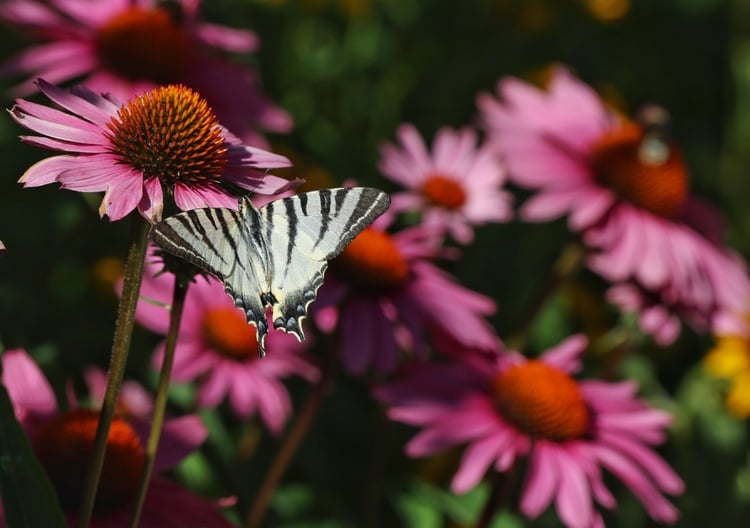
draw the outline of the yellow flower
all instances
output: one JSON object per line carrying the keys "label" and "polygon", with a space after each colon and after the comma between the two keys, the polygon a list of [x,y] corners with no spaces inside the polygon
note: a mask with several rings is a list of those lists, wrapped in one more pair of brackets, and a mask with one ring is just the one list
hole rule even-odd
{"label": "yellow flower", "polygon": [[727,409],[734,415],[740,418],[750,418],[750,339],[739,336],[718,336],[716,346],[704,357],[703,368],[712,376],[728,380],[730,385],[726,400]]}

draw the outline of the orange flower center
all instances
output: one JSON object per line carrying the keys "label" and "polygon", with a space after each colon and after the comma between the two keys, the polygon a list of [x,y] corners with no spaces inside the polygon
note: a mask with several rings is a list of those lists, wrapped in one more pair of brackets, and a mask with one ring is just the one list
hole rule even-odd
{"label": "orange flower center", "polygon": [[[100,413],[86,409],[76,409],[59,415],[44,425],[34,438],[34,449],[40,461],[47,471],[50,479],[57,491],[62,505],[66,511],[76,511],[79,506],[84,482],[85,469],[88,465],[93,449],[95,435]],[[131,426],[120,418],[115,417],[109,433],[107,449],[95,506],[98,511],[116,509],[129,503],[135,496],[144,462],[144,450],[140,440]]]}
{"label": "orange flower center", "polygon": [[146,79],[162,84],[178,81],[187,69],[190,61],[190,38],[180,25],[179,14],[170,12],[167,8],[157,8],[146,10],[136,7],[130,7],[99,28],[96,42],[99,56],[104,65],[123,77],[133,80]]}
{"label": "orange flower center", "polygon": [[612,189],[624,199],[656,215],[672,219],[679,214],[686,201],[688,193],[688,182],[687,171],[680,152],[675,146],[656,140],[645,137],[641,127],[632,123],[628,123],[604,136],[594,145],[590,160],[590,165],[596,179],[599,183]]}
{"label": "orange flower center", "polygon": [[160,178],[164,183],[171,184],[178,182],[197,185],[221,178],[226,161],[227,148],[218,121],[205,101],[195,92],[181,85],[171,85],[158,88],[133,99],[119,110],[117,116],[112,118],[105,133],[112,143],[113,151],[127,164],[144,174],[144,178]]}
{"label": "orange flower center", "polygon": [[567,374],[538,360],[532,360],[503,371],[495,380],[494,389],[498,408],[502,416],[521,430],[533,436],[558,441],[580,438],[586,434],[589,422],[589,412],[577,383]]}
{"label": "orange flower center", "polygon": [[466,193],[462,186],[454,179],[438,174],[429,177],[423,185],[422,190],[423,195],[433,204],[449,209],[459,209],[466,201]]}
{"label": "orange flower center", "polygon": [[228,308],[216,308],[208,310],[203,319],[203,335],[207,342],[216,350],[226,357],[238,360],[247,360],[258,356],[258,345],[255,327],[249,324],[239,309],[226,307]]}
{"label": "orange flower center", "polygon": [[338,276],[349,282],[359,289],[366,293],[379,294],[387,293],[400,287],[407,279],[409,275],[409,267],[391,236],[386,233],[368,227],[354,239],[341,254],[332,261],[332,266]]}

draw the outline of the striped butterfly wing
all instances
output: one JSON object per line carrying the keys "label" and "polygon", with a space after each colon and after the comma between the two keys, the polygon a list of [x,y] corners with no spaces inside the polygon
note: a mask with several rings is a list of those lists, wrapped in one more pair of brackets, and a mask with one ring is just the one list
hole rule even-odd
{"label": "striped butterfly wing", "polygon": [[237,306],[245,312],[248,322],[255,325],[260,355],[264,356],[264,341],[268,330],[265,307],[271,305],[274,328],[294,334],[300,341],[304,339],[301,323],[322,282],[328,261],[340,253],[351,240],[388,208],[390,201],[388,195],[375,189],[363,188],[341,188],[306,193],[271,202],[258,211],[248,197],[242,197],[238,211],[221,208],[197,209],[176,214],[157,224],[152,231],[152,240],[164,249],[191,262],[203,270],[220,278]]}
{"label": "striped butterfly wing", "polygon": [[337,255],[366,227],[388,208],[390,197],[377,189],[363,188],[340,188],[310,192],[271,202],[260,210],[265,231],[264,235],[268,249],[270,284],[270,298],[274,301],[272,319],[275,328],[292,333],[300,340],[305,339],[301,323],[307,312],[308,306],[316,297],[318,289],[321,285],[328,261]]}
{"label": "striped butterfly wing", "polygon": [[154,226],[151,237],[155,243],[167,251],[192,263],[202,270],[215,276],[223,281],[225,289],[232,297],[235,303],[245,314],[248,321],[256,326],[259,348],[262,355],[264,337],[268,329],[264,304],[259,294],[267,276],[266,249],[263,239],[252,234],[261,232],[256,208],[254,215],[223,208],[205,208],[186,211],[170,217]]}

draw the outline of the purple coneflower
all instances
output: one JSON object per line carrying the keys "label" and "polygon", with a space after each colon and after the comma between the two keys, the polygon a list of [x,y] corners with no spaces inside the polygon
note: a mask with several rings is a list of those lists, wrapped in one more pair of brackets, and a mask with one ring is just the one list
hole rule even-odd
{"label": "purple coneflower", "polygon": [[122,106],[107,96],[99,96],[80,86],[69,92],[39,80],[40,89],[56,106],[50,107],[19,99],[10,112],[15,121],[40,135],[22,136],[24,142],[65,153],[42,160],[30,167],[20,180],[28,188],[59,182],[63,188],[84,192],[105,192],[99,212],[113,221],[121,219],[135,208],[152,223],[161,219],[165,191],[171,193],[179,209],[203,207],[237,207],[237,199],[224,188],[229,185],[250,191],[270,194],[286,189],[290,182],[264,173],[265,169],[290,166],[285,157],[245,145],[220,125],[212,111],[199,94],[181,85],[161,87],[136,97]]}
{"label": "purple coneflower", "polygon": [[[18,418],[29,438],[36,455],[45,469],[57,493],[69,524],[74,526],[83,486],[83,471],[90,458],[99,417],[98,411],[73,406],[68,411],[58,411],[53,391],[39,368],[23,350],[6,350],[2,357],[3,372],[2,381],[8,390]],[[95,512],[90,525],[94,528],[123,528],[129,526],[132,501],[135,497],[145,459],[144,450],[149,426],[137,423],[138,417],[121,416],[114,419],[108,438],[107,452],[98,492]],[[233,525],[221,515],[217,503],[205,499],[159,476],[153,476],[150,482],[143,509],[140,526],[147,528],[229,528]],[[155,461],[156,471],[169,470],[202,444],[208,432],[197,416],[188,415],[174,420],[167,420]],[[125,394],[133,391],[132,386]]]}
{"label": "purple coneflower", "polygon": [[668,413],[651,408],[635,396],[637,385],[629,381],[614,383],[597,380],[576,381],[570,374],[580,369],[580,355],[588,344],[583,336],[573,336],[536,360],[526,360],[520,354],[512,353],[491,359],[473,355],[471,362],[413,365],[393,382],[376,388],[376,396],[390,407],[389,417],[423,429],[405,446],[407,454],[414,457],[427,456],[452,446],[467,444],[458,471],[452,481],[452,490],[461,494],[477,486],[489,468],[505,473],[528,457],[528,467],[520,497],[520,509],[528,517],[535,518],[553,502],[562,521],[569,527],[604,526],[594,503],[612,509],[617,502],[604,483],[602,469],[606,470],[623,482],[639,498],[654,521],[675,522],[679,513],[662,494],[681,494],[684,486],[681,478],[650,448],[663,442],[671,418]]}
{"label": "purple coneflower", "polygon": [[[255,327],[248,324],[242,311],[235,306],[230,296],[226,295],[222,283],[212,277],[197,276],[189,287],[183,310],[180,333],[176,345],[172,379],[179,382],[198,381],[197,402],[202,407],[213,408],[226,399],[237,416],[243,420],[258,414],[272,433],[280,434],[286,421],[292,413],[292,402],[282,379],[296,375],[314,382],[319,376],[319,371],[305,351],[310,342],[299,343],[294,336],[273,330],[267,337],[266,346],[270,353],[264,358],[259,358]],[[150,262],[146,267],[141,290],[142,299],[136,311],[137,321],[156,333],[166,334],[169,326],[169,311],[157,303],[169,303],[175,281],[171,274],[158,274],[159,268]],[[156,362],[160,367],[164,346],[163,342],[157,350]]]}
{"label": "purple coneflower", "polygon": [[[554,71],[548,90],[544,91],[514,78],[502,79],[498,85],[498,99],[488,94],[480,95],[478,103],[489,140],[497,148],[508,168],[509,179],[535,192],[520,210],[521,219],[538,222],[567,215],[570,229],[578,233],[589,251],[588,266],[610,282],[635,284],[632,291],[643,292],[649,298],[635,303],[630,295],[628,309],[659,303],[670,316],[689,314],[688,321],[702,331],[709,325],[718,330],[734,332],[745,325],[742,315],[750,295],[750,285],[743,260],[720,243],[716,231],[716,212],[689,192],[688,172],[679,148],[664,135],[665,112],[657,107],[647,107],[641,114],[641,123],[625,121],[609,110],[592,89],[576,79],[563,68]],[[671,329],[658,337],[663,342],[673,340],[678,333]],[[650,331],[654,326],[646,324],[643,330]],[[613,299],[624,298],[619,293]]]}
{"label": "purple coneflower", "polygon": [[499,342],[493,330],[483,317],[495,312],[495,304],[490,298],[461,286],[448,274],[430,263],[428,259],[439,256],[441,233],[437,230],[420,225],[403,230],[392,235],[385,231],[393,216],[380,218],[364,231],[332,262],[316,303],[312,305],[315,321],[326,331],[339,327],[344,365],[350,373],[359,374],[371,366],[380,372],[389,372],[397,366],[400,348],[418,353],[424,350],[426,334],[434,330],[448,335],[465,346],[483,349],[495,349]]}
{"label": "purple coneflower", "polygon": [[389,178],[404,186],[410,190],[393,195],[389,213],[416,210],[422,211],[422,222],[427,226],[434,226],[450,234],[457,242],[465,244],[473,241],[473,226],[491,222],[509,221],[512,215],[510,194],[501,190],[505,177],[505,173],[494,150],[488,146],[477,147],[477,134],[468,127],[458,131],[442,128],[436,135],[431,154],[417,131],[412,125],[404,124],[398,130],[399,145],[385,144],[381,149],[380,171]]}
{"label": "purple coneflower", "polygon": [[223,124],[250,145],[266,146],[258,130],[280,133],[288,132],[292,126],[291,118],[261,93],[258,73],[224,59],[221,54],[253,52],[259,46],[258,37],[252,32],[199,21],[200,0],[179,0],[167,2],[156,0],[56,0],[52,2],[29,0],[8,0],[0,4],[0,18],[40,42],[5,62],[0,71],[0,75],[25,75],[30,76],[15,90],[20,96],[36,91],[33,81],[40,77],[57,84],[78,79],[97,93],[108,93],[122,101],[164,84],[183,84],[203,94]]}

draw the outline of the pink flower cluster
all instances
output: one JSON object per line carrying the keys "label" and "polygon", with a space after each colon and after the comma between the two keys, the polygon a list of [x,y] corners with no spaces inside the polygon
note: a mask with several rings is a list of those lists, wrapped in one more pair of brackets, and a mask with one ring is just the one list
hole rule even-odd
{"label": "pink flower cluster", "polygon": [[[613,509],[617,502],[604,473],[624,483],[656,522],[674,523],[680,514],[666,496],[682,494],[684,482],[653,449],[665,442],[671,416],[646,404],[634,382],[577,378],[588,339],[576,334],[534,360],[505,349],[490,320],[503,302],[467,287],[440,267],[441,259],[458,259],[484,225],[514,220],[539,223],[566,216],[573,240],[585,248],[585,265],[607,283],[606,298],[622,310],[637,313],[641,328],[663,346],[677,340],[683,320],[699,331],[745,333],[750,284],[744,260],[722,242],[722,224],[717,212],[689,191],[688,170],[677,145],[664,134],[660,113],[652,109],[633,121],[618,116],[591,89],[560,67],[544,90],[514,78],[501,79],[496,94],[479,95],[481,130],[470,127],[437,129],[430,145],[412,123],[399,125],[395,142],[383,142],[377,169],[396,187],[390,210],[364,230],[332,261],[308,320],[312,338],[300,343],[291,335],[273,331],[267,337],[268,358],[259,359],[255,332],[217,277],[196,276],[188,287],[176,342],[172,380],[194,387],[194,405],[202,410],[225,406],[237,420],[259,419],[273,436],[281,436],[295,412],[287,381],[295,376],[313,384],[326,382],[312,348],[321,343],[334,347],[348,375],[377,380],[373,393],[392,419],[420,429],[404,449],[410,457],[426,457],[455,446],[465,446],[451,489],[460,494],[478,486],[488,472],[513,474],[527,467],[521,481],[520,512],[534,519],[552,505],[566,527],[603,527],[602,509]],[[237,193],[259,193],[258,203],[292,192],[297,183],[266,172],[291,165],[287,158],[264,150],[263,131],[287,132],[292,120],[260,93],[257,75],[214,52],[248,53],[259,45],[253,32],[205,23],[198,16],[199,0],[159,1],[10,0],[0,4],[0,19],[34,34],[41,41],[3,64],[0,76],[29,76],[16,89],[22,95],[39,89],[50,105],[17,99],[11,119],[32,132],[21,140],[60,153],[32,165],[20,179],[27,188],[57,183],[67,190],[103,193],[99,213],[115,222],[135,211],[154,225],[176,209],[237,208]],[[18,417],[65,502],[73,492],[63,488],[59,471],[72,466],[54,449],[66,440],[68,419],[81,431],[98,415],[75,405],[61,412],[43,375],[23,350],[10,350],[3,357],[3,377]],[[150,485],[142,526],[231,526],[214,503],[196,497],[157,475]],[[142,386],[125,385],[115,436],[122,470],[140,467],[152,401]],[[168,335],[175,280],[152,250],[148,257],[135,317],[143,327],[161,336]],[[170,469],[205,440],[208,433],[197,417],[189,414],[166,422],[155,469]],[[119,526],[128,521],[127,501],[118,501],[94,525]],[[102,398],[105,374],[93,369],[85,373],[93,401]],[[529,196],[515,216],[509,183],[528,189]],[[153,368],[165,364],[165,342],[154,349]],[[66,90],[55,85],[76,80],[86,84]],[[231,229],[216,216],[214,228],[227,234]],[[297,218],[290,213],[286,223],[291,237]],[[263,234],[253,233],[255,248],[263,248]]]}
{"label": "pink flower cluster", "polygon": [[679,334],[680,318],[687,320],[697,331],[748,332],[744,316],[750,296],[750,285],[744,261],[734,252],[722,244],[717,211],[688,191],[687,170],[677,147],[646,122],[636,123],[625,121],[607,107],[594,91],[562,68],[556,68],[546,91],[514,78],[500,80],[496,95],[482,94],[478,99],[482,122],[491,141],[507,165],[510,180],[534,192],[520,210],[522,220],[541,223],[567,214],[569,226],[588,250],[587,265],[613,285],[607,297],[624,310],[638,313],[641,326],[661,344],[671,344]]}
{"label": "pink flower cluster", "polygon": [[[97,412],[79,407],[73,401],[65,411],[59,409],[51,387],[39,368],[24,349],[6,350],[2,357],[2,381],[9,393],[16,415],[60,496],[70,524],[75,523],[81,483],[81,465],[87,463],[96,426]],[[108,460],[100,490],[104,506],[100,506],[89,525],[95,528],[117,528],[129,526],[131,511],[130,505],[143,462],[143,450],[148,436],[151,407],[150,397],[141,386],[134,382],[124,384],[119,404],[127,416],[119,419],[110,434],[108,446],[113,453]],[[229,528],[233,525],[219,512],[219,504],[200,497],[157,474],[152,477],[144,505],[140,526],[147,528],[167,528],[209,526],[219,528]],[[157,473],[170,470],[205,441],[208,431],[197,415],[185,415],[166,421],[154,466]],[[86,375],[92,398],[95,402],[104,392],[105,374],[92,369]],[[0,510],[0,524],[6,524]],[[123,464],[131,464],[127,470]]]}

